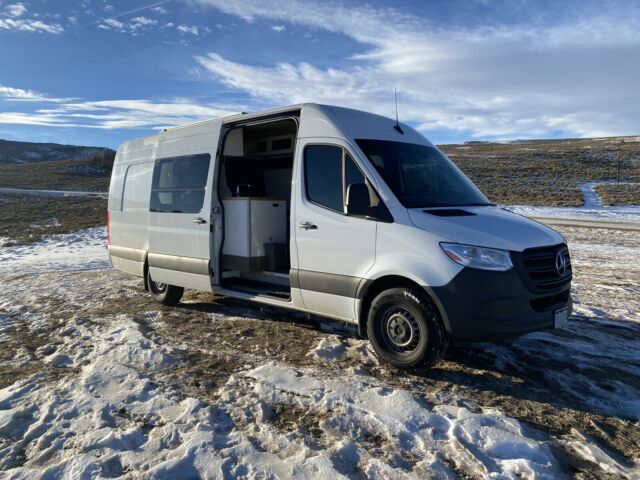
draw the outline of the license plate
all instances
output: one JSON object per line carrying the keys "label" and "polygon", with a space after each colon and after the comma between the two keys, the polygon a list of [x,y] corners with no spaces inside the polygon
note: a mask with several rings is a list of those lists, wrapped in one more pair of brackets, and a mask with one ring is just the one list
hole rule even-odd
{"label": "license plate", "polygon": [[555,326],[558,326],[562,324],[567,322],[568,318],[568,308],[566,307],[555,311]]}

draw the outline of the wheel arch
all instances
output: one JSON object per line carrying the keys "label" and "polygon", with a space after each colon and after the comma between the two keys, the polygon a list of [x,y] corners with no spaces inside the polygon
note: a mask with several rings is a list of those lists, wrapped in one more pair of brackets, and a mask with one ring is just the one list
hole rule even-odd
{"label": "wheel arch", "polygon": [[357,296],[359,303],[357,309],[357,321],[358,335],[362,338],[367,338],[367,332],[368,312],[374,298],[380,293],[387,289],[404,287],[414,289],[424,294],[433,304],[444,326],[447,333],[451,332],[449,320],[444,309],[442,304],[432,290],[427,286],[423,286],[411,279],[402,275],[390,274],[371,280],[364,280],[360,285],[358,289]]}

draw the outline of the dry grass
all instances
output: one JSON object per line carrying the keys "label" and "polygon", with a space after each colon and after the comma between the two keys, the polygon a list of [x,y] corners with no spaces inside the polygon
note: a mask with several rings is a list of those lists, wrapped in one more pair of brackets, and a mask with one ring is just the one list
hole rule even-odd
{"label": "dry grass", "polygon": [[640,205],[640,184],[632,185],[634,184],[623,184],[617,185],[614,184],[610,185],[601,185],[596,188],[597,193],[601,196],[604,205],[608,206],[619,205]]}
{"label": "dry grass", "polygon": [[33,189],[68,190],[73,191],[108,191],[114,156],[112,151],[83,160],[70,160],[17,164],[0,164],[0,187],[7,187]]}
{"label": "dry grass", "polygon": [[11,194],[1,194],[0,199],[0,237],[5,237],[5,244],[24,244],[39,240],[46,235],[66,233],[80,229],[103,225],[106,223],[107,200],[97,198],[71,197],[53,197]]}
{"label": "dry grass", "polygon": [[[469,142],[463,145],[445,145],[439,146],[479,187],[493,201],[500,204],[518,204],[556,206],[579,206],[583,204],[582,194],[576,185],[590,181],[615,179],[618,158],[621,162],[620,181],[640,181],[640,137],[621,138],[550,140],[541,140],[501,143]],[[618,198],[622,202],[635,198],[628,196]]]}

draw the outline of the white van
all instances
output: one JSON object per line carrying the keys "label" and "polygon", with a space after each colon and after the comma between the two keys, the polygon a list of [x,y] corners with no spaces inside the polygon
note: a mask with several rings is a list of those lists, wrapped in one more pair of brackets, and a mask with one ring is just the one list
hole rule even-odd
{"label": "white van", "polygon": [[380,359],[399,368],[434,365],[442,356],[449,340],[489,340],[550,328],[570,314],[572,270],[565,239],[552,229],[493,205],[450,160],[413,128],[384,117],[350,109],[314,104],[303,104],[252,114],[243,114],[165,130],[158,135],[125,142],[117,151],[109,194],[109,256],[115,268],[144,278],[144,286],[156,300],[170,306],[179,302],[185,287],[312,313],[357,324],[360,336],[368,337]]}

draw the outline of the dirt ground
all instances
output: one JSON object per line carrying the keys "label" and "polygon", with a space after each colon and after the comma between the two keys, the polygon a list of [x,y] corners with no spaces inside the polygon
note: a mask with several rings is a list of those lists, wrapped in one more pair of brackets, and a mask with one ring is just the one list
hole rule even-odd
{"label": "dirt ground", "polygon": [[[244,371],[274,362],[319,378],[374,382],[381,391],[407,391],[428,410],[443,404],[464,407],[471,412],[499,412],[522,423],[529,436],[546,442],[563,473],[576,478],[620,478],[640,472],[640,431],[638,401],[640,390],[640,237],[638,233],[562,227],[572,251],[575,274],[573,294],[577,306],[567,324],[554,331],[537,333],[505,342],[452,345],[443,362],[432,370],[401,372],[379,364],[365,340],[357,340],[354,327],[298,313],[190,291],[176,308],[161,307],[150,299],[139,280],[112,270],[49,272],[36,275],[2,274],[12,298],[0,298],[1,341],[0,354],[0,389],[39,374],[39,383],[53,383],[76,376],[83,362],[69,366],[62,360],[51,360],[52,353],[63,350],[69,337],[81,344],[92,341],[78,336],[79,325],[88,331],[104,329],[117,318],[133,318],[145,340],[172,350],[175,360],[163,369],[141,371],[154,384],[162,385],[179,396],[199,399],[207,405],[247,401],[253,394],[249,384],[237,379]],[[254,434],[258,443],[263,427],[313,449],[322,449],[337,441],[353,441],[361,451],[410,473],[426,454],[415,447],[398,448],[398,440],[363,426],[341,411],[308,409],[297,401],[273,401],[261,422],[241,409],[230,415],[235,428]],[[444,461],[459,478],[484,478],[482,466],[444,455]],[[21,451],[0,464],[0,470],[31,463],[28,444]],[[134,418],[125,407],[116,416],[118,421],[137,422],[149,431],[155,427]],[[367,477],[357,466],[343,467],[349,478]],[[619,464],[620,469],[607,467],[599,458],[602,452]],[[324,345],[331,356],[313,354]],[[5,433],[0,428],[0,448]]]}

